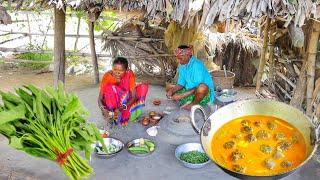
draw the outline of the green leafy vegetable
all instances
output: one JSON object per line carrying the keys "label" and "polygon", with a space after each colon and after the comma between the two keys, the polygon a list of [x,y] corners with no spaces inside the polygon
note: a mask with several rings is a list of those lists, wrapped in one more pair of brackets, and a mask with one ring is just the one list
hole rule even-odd
{"label": "green leafy vegetable", "polygon": [[190,152],[181,153],[180,158],[183,161],[194,164],[199,164],[207,162],[209,159],[206,154],[198,151],[188,151]]}
{"label": "green leafy vegetable", "polygon": [[[3,105],[0,104],[0,133],[6,136],[9,140],[10,146],[34,156],[41,157],[58,162],[65,173],[71,179],[79,179],[83,177],[88,177],[93,171],[92,167],[88,164],[89,163],[78,154],[83,151],[88,159],[92,150],[90,145],[98,140],[104,145],[99,132],[95,125],[90,123],[86,123],[85,117],[89,114],[76,95],[66,93],[61,82],[57,90],[49,86],[43,90],[31,85],[25,86],[16,90],[16,94],[10,93],[0,92],[0,96],[2,99]],[[103,149],[107,148],[103,145]]]}

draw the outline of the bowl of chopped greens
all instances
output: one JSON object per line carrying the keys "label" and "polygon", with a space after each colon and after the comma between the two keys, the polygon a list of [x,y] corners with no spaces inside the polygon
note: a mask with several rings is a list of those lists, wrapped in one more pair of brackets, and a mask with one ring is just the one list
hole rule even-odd
{"label": "bowl of chopped greens", "polygon": [[187,143],[178,146],[175,151],[175,155],[178,160],[186,167],[193,169],[196,169],[204,167],[204,166],[210,162],[210,160],[207,156],[199,143]]}
{"label": "bowl of chopped greens", "polygon": [[95,154],[99,157],[104,158],[109,158],[114,156],[121,152],[124,146],[124,144],[119,140],[115,138],[107,137],[109,138],[103,138],[105,146],[105,150],[103,147],[101,143],[99,142],[93,145]]}

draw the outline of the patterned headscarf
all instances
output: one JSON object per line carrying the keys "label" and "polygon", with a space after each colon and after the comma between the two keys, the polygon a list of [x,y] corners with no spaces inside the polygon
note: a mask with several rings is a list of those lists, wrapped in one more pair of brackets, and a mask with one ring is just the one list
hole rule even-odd
{"label": "patterned headscarf", "polygon": [[183,49],[177,48],[175,51],[175,55],[176,57],[187,56],[191,56],[193,52],[193,47],[191,46],[188,48]]}

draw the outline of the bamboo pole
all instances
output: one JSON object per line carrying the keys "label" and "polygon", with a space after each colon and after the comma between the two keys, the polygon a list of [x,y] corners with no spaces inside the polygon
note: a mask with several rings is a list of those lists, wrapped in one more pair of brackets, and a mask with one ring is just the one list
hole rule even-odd
{"label": "bamboo pole", "polygon": [[[307,64],[308,55],[306,52],[305,48],[300,48],[300,53],[302,57],[303,62],[302,65],[299,76],[299,78],[297,82],[296,87],[294,90],[293,98],[291,99],[290,104],[292,106],[302,110],[302,104],[305,98],[306,88],[306,79],[307,79],[306,75],[306,71],[308,63]],[[312,21],[308,21],[306,27],[306,40],[309,40],[312,32],[313,31],[311,27],[313,26],[312,23]],[[305,44],[306,49],[307,49],[309,44],[308,45],[306,41]]]}
{"label": "bamboo pole", "polygon": [[270,40],[269,45],[269,88],[271,88],[271,90],[275,90],[274,87],[274,83],[275,79],[274,75],[275,69],[274,50],[275,38],[276,31],[276,27],[274,26],[271,30],[269,36]]}
{"label": "bamboo pole", "polygon": [[319,31],[316,31],[315,27],[320,26],[320,23],[314,22],[313,21],[312,27],[313,31],[311,34],[308,44],[307,55],[308,53],[307,66],[307,109],[306,111],[307,115],[311,116],[312,114],[312,98],[314,89],[315,77],[315,64],[316,60],[317,48],[319,36]]}
{"label": "bamboo pole", "polygon": [[[150,38],[138,37],[132,36],[128,37],[116,36],[109,36],[95,35],[94,38],[103,39],[101,38],[108,40],[116,40],[133,41],[150,42],[164,42],[164,39]],[[27,36],[30,35],[47,36],[54,36],[54,34],[46,33],[36,33],[20,32],[4,30],[0,30],[0,32],[7,32],[11,34],[23,34]],[[80,35],[74,34],[65,34],[65,37],[80,38],[89,38],[89,35],[85,35],[81,34]]]}
{"label": "bamboo pole", "polygon": [[23,35],[15,38],[10,39],[0,42],[0,46],[2,44],[6,44],[5,43],[19,39],[21,39],[27,36]]}
{"label": "bamboo pole", "polygon": [[289,94],[281,85],[276,82],[275,81],[275,86],[277,86],[284,95],[290,99],[292,99],[292,98]]}
{"label": "bamboo pole", "polygon": [[[27,52],[37,53],[50,54],[54,52],[47,50],[30,50],[19,48],[10,48],[0,47],[0,51],[7,52],[22,52],[20,53]],[[174,55],[172,54],[157,54],[155,55],[146,55],[128,56],[121,56],[128,59],[144,59],[162,57],[174,57]],[[68,52],[67,52],[64,53],[67,55],[73,55],[75,56],[88,57],[92,55],[89,53]],[[106,57],[110,58],[115,57],[108,54],[99,54],[98,52],[97,57]]]}
{"label": "bamboo pole", "polygon": [[292,98],[290,102],[290,105],[299,109],[301,109],[301,106],[303,102],[306,88],[306,73],[307,61],[307,57],[304,52],[303,54],[302,52],[303,58],[303,62],[300,73],[296,86],[295,90],[294,88],[294,93]]}
{"label": "bamboo pole", "polygon": [[59,81],[65,82],[65,14],[63,10],[62,9],[60,10],[56,8],[54,8],[54,17],[55,15],[54,24],[54,35],[55,33],[54,40],[54,83],[53,81],[54,87],[58,86]]}
{"label": "bamboo pole", "polygon": [[270,23],[270,19],[268,16],[267,18],[264,30],[263,45],[263,49],[262,49],[260,61],[257,75],[256,82],[256,91],[260,91],[261,83],[261,81],[262,75],[264,71],[264,67],[266,63],[266,57],[265,59],[267,49],[268,37],[269,27]]}
{"label": "bamboo pole", "polygon": [[278,71],[276,71],[276,74],[285,81],[292,87],[295,88],[296,86],[292,81],[285,76],[285,75]]}
{"label": "bamboo pole", "polygon": [[49,64],[53,62],[51,61],[37,61],[33,60],[17,59],[5,59],[7,58],[3,59],[4,63],[23,63],[21,62],[25,63],[29,63],[42,64]]}

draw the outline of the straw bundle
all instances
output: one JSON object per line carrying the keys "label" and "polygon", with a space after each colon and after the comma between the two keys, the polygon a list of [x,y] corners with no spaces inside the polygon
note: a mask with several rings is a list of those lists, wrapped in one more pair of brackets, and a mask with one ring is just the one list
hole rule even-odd
{"label": "straw bundle", "polygon": [[177,23],[173,21],[172,21],[167,28],[164,34],[165,39],[165,43],[171,52],[175,49],[180,45],[184,44],[185,45],[192,45],[194,50],[195,55],[199,50],[203,48],[205,43],[205,38],[203,32],[199,31],[197,31],[197,27],[193,26],[188,28],[183,28]]}

